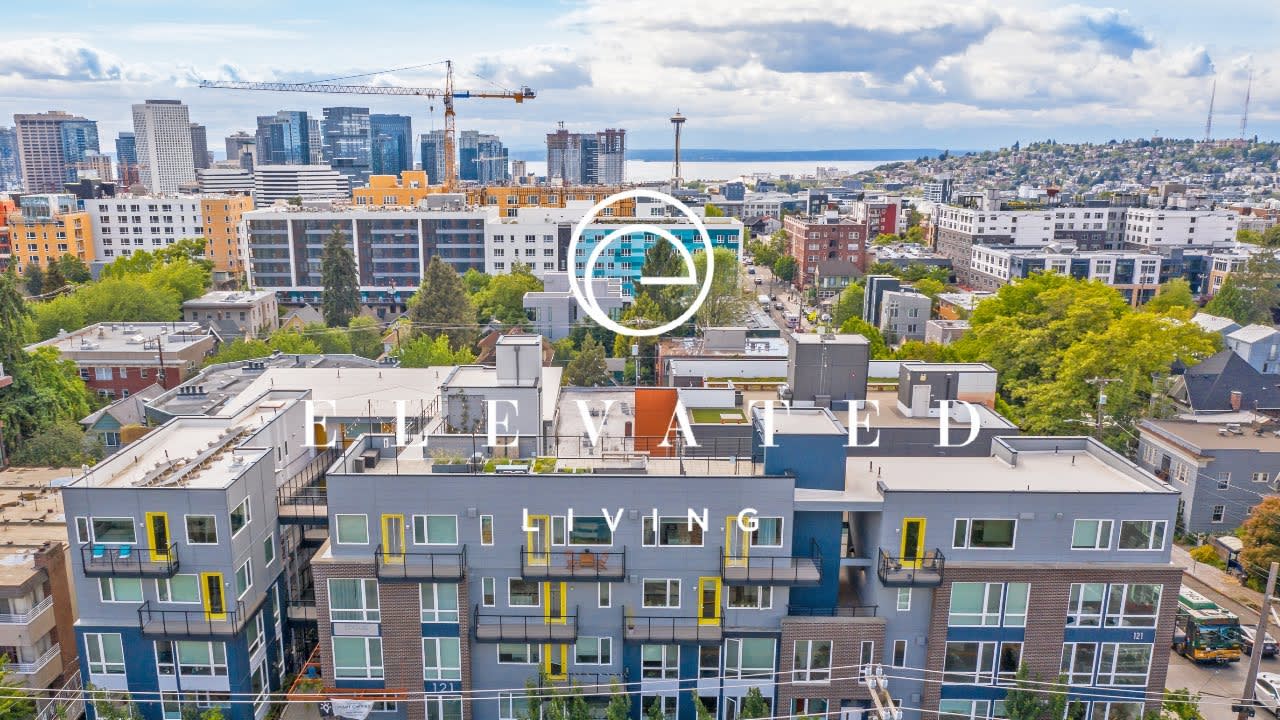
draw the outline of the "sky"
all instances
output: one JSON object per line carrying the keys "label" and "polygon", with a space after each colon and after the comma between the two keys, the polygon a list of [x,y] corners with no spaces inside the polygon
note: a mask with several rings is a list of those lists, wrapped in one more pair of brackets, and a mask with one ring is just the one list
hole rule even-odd
{"label": "sky", "polygon": [[422,98],[231,91],[197,88],[201,79],[302,82],[360,74],[349,83],[442,87],[444,58],[454,60],[456,89],[479,91],[530,86],[538,98],[520,105],[508,100],[458,99],[458,128],[497,133],[513,151],[539,150],[558,121],[575,131],[626,127],[631,148],[670,147],[670,115],[677,109],[686,116],[684,146],[759,150],[890,147],[996,148],[1021,140],[1095,141],[1129,137],[1202,137],[1212,88],[1216,80],[1214,137],[1237,137],[1249,74],[1253,74],[1248,134],[1280,140],[1280,2],[1251,0],[1053,4],[1039,1],[805,0],[522,0],[506,3],[485,0],[273,1],[65,0],[8,7],[0,31],[0,117],[60,108],[98,121],[105,153],[119,131],[132,129],[130,105],[148,98],[178,98],[190,105],[192,120],[208,126],[210,149],[221,155],[224,135],[254,128],[256,115],[347,104],[413,116],[415,134],[443,126],[442,104]]}

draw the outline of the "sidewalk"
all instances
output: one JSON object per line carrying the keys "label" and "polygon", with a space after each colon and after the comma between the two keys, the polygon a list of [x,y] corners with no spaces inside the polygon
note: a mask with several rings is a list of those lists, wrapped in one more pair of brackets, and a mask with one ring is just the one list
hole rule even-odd
{"label": "sidewalk", "polygon": [[1184,574],[1189,575],[1219,593],[1256,611],[1261,608],[1262,594],[1241,585],[1238,579],[1219,569],[1193,560],[1188,551],[1177,545],[1173,545],[1171,561],[1175,564],[1184,568]]}

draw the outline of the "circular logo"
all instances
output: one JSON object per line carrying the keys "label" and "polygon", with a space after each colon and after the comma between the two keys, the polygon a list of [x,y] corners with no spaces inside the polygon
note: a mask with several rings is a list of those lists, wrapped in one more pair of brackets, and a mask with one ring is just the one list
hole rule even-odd
{"label": "circular logo", "polygon": [[690,208],[668,194],[648,189],[636,188],[611,195],[594,205],[575,226],[567,251],[569,258],[577,258],[577,249],[584,231],[600,212],[619,201],[636,198],[648,198],[674,207],[687,218],[697,231],[706,256],[706,268],[699,292],[690,306],[678,317],[660,326],[649,328],[629,328],[613,320],[601,309],[595,296],[594,277],[595,265],[603,251],[613,242],[636,232],[651,233],[672,244],[685,265],[686,273],[685,277],[640,277],[637,282],[642,285],[698,285],[697,273],[692,254],[681,240],[666,228],[638,223],[627,224],[611,231],[598,242],[586,259],[580,286],[576,271],[571,271],[568,276],[570,291],[581,308],[600,325],[618,334],[635,337],[649,337],[669,332],[689,320],[705,301],[711,290],[714,267],[713,244],[703,221]]}

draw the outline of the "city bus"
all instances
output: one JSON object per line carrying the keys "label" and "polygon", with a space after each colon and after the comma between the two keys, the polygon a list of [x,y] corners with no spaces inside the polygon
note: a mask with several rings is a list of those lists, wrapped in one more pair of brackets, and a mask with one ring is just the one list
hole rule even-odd
{"label": "city bus", "polygon": [[1183,585],[1180,590],[1173,643],[1173,649],[1194,662],[1238,662],[1242,655],[1242,638],[1238,616],[1213,602],[1202,594]]}

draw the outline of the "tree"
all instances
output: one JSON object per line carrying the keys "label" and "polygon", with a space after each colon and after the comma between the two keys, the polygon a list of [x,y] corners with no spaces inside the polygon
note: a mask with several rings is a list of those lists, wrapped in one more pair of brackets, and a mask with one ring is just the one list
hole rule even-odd
{"label": "tree", "polygon": [[909,340],[902,343],[892,355],[894,359],[907,360],[921,360],[929,362],[959,362],[959,357],[953,346],[914,340]]}
{"label": "tree", "polygon": [[544,288],[543,282],[532,274],[528,265],[516,263],[509,273],[493,276],[485,287],[472,296],[472,301],[477,309],[477,318],[482,323],[492,319],[509,326],[525,324],[528,320],[523,303],[524,295],[529,292],[541,292]]}
{"label": "tree", "polygon": [[1241,563],[1248,567],[1269,567],[1271,562],[1280,561],[1280,496],[1271,495],[1263,497],[1261,501],[1252,508],[1238,532],[1243,544],[1240,556]]}
{"label": "tree", "polygon": [[212,356],[206,361],[206,365],[218,364],[252,359],[270,356],[273,352],[272,347],[268,345],[266,341],[253,339],[236,339],[231,342],[222,344],[216,354]]}
{"label": "tree", "polygon": [[843,290],[837,298],[831,309],[832,325],[838,328],[844,324],[849,318],[861,317],[863,310],[863,302],[865,290],[863,284],[851,284]]}
{"label": "tree", "polygon": [[[633,363],[638,361],[640,370],[639,379],[641,383],[652,380],[654,376],[655,350],[658,338],[652,336],[644,337],[635,337],[619,334],[614,339],[613,356],[627,358],[627,368],[623,379],[636,378],[636,367]],[[658,305],[647,292],[641,292],[623,314],[620,320],[622,326],[635,328],[652,327],[664,324],[667,320]],[[632,359],[631,348],[633,344],[638,346],[638,356]]]}
{"label": "tree", "polygon": [[775,275],[780,279],[787,282],[793,281],[796,276],[798,266],[796,260],[789,255],[783,255],[777,259],[772,269]]}
{"label": "tree", "polygon": [[604,348],[593,336],[587,334],[581,347],[569,362],[564,371],[564,384],[579,387],[592,387],[610,385],[610,377],[606,364]]}
{"label": "tree", "polygon": [[905,242],[916,244],[926,244],[926,239],[924,229],[916,225],[908,228],[905,235]]}
{"label": "tree", "polygon": [[756,718],[765,718],[769,717],[770,713],[768,702],[764,700],[761,692],[758,686],[751,686],[744,698],[739,710],[739,717],[744,720],[748,720]]}
{"label": "tree", "polygon": [[918,292],[927,296],[932,300],[936,302],[940,294],[946,290],[946,284],[933,277],[925,277],[913,282],[912,285]]}
{"label": "tree", "polygon": [[714,204],[710,202],[704,204],[704,217],[724,217],[725,215],[724,211]]}
{"label": "tree", "polygon": [[35,716],[36,709],[35,704],[21,684],[11,679],[7,668],[10,658],[6,655],[0,655],[0,720],[27,720]]}
{"label": "tree", "polygon": [[1160,285],[1156,295],[1143,307],[1147,310],[1154,312],[1165,312],[1174,308],[1189,309],[1193,310],[1198,307],[1188,281],[1182,278],[1175,278]]}
{"label": "tree", "polygon": [[883,336],[879,330],[859,317],[849,317],[839,328],[839,332],[843,334],[860,334],[869,341],[869,351],[871,359],[885,359],[891,356]]}
{"label": "tree", "polygon": [[630,712],[631,702],[630,695],[624,692],[615,681],[610,688],[610,699],[605,711],[606,720],[630,720]]}
{"label": "tree", "polygon": [[475,358],[468,348],[461,348],[456,351],[451,350],[447,335],[441,334],[433,338],[426,335],[420,335],[402,344],[397,352],[401,367],[410,367],[421,368],[426,367],[459,365],[474,362]]}
{"label": "tree", "polygon": [[645,712],[645,716],[646,720],[666,720],[666,716],[663,709],[663,705],[664,701],[662,696],[652,696],[648,707]]}
{"label": "tree", "polygon": [[1166,689],[1164,694],[1162,707],[1164,711],[1171,713],[1181,720],[1203,720],[1204,717],[1200,709],[1201,703],[1201,697],[1199,693],[1192,692],[1187,688],[1179,689]]}
{"label": "tree", "polygon": [[320,354],[322,349],[319,343],[295,330],[281,329],[272,334],[267,341],[268,346],[274,351],[279,351],[285,354]]}
{"label": "tree", "polygon": [[132,720],[137,714],[135,705],[127,695],[109,692],[90,684],[85,687],[93,701],[93,706],[97,720]]}
{"label": "tree", "polygon": [[432,337],[443,333],[448,336],[451,347],[456,349],[471,345],[475,336],[475,311],[456,270],[437,255],[432,257],[419,289],[409,302],[408,315],[416,333],[424,333]]}
{"label": "tree", "polygon": [[1262,244],[1268,247],[1280,247],[1280,225],[1274,225],[1262,233]]}
{"label": "tree", "polygon": [[322,310],[326,325],[330,327],[344,327],[358,314],[360,302],[357,271],[353,254],[348,244],[346,235],[336,224],[324,243],[321,264],[321,272],[323,289],[322,300]]}
{"label": "tree", "polygon": [[0,363],[12,368],[23,354],[24,340],[29,331],[32,313],[23,296],[19,279],[11,266],[6,272],[0,274]]}
{"label": "tree", "polygon": [[377,321],[371,317],[361,316],[351,318],[347,329],[351,352],[362,357],[373,359],[380,357],[384,350],[382,343],[383,332]]}
{"label": "tree", "polygon": [[59,422],[75,422],[90,413],[90,396],[74,362],[62,359],[55,348],[41,347],[30,353],[22,352],[15,366],[6,365],[6,371],[13,376],[13,383],[8,387],[0,390],[0,416],[6,446],[14,449]]}
{"label": "tree", "polygon": [[1230,274],[1221,287],[1205,307],[1207,313],[1231,318],[1241,324],[1259,323],[1270,324],[1273,320],[1273,312],[1280,304],[1280,260],[1266,252],[1252,256],[1244,267]]}
{"label": "tree", "polygon": [[351,340],[345,328],[339,327],[328,327],[319,323],[312,323],[304,326],[302,333],[304,337],[316,343],[323,354],[351,354],[352,350]]}
{"label": "tree", "polygon": [[35,297],[43,294],[44,284],[44,273],[40,266],[33,262],[28,264],[24,274],[24,278],[28,296]]}
{"label": "tree", "polygon": [[74,255],[70,254],[64,254],[55,262],[64,278],[71,283],[81,283],[89,281],[92,277],[89,268],[81,259]]}
{"label": "tree", "polygon": [[693,693],[693,702],[695,713],[695,720],[715,720],[715,715],[702,701],[695,690]]}
{"label": "tree", "polygon": [[60,264],[56,261],[50,262],[47,269],[44,274],[43,291],[46,294],[55,292],[60,290],[67,286],[68,282],[62,272]]}
{"label": "tree", "polygon": [[1014,687],[1007,690],[1004,703],[1006,712],[1005,717],[1009,720],[1040,720],[1047,715],[1048,707],[1047,698],[1032,683],[1027,663],[1023,662],[1016,673],[1016,683]]}
{"label": "tree", "polygon": [[[640,275],[647,278],[670,277],[684,277],[688,275],[688,269],[682,257],[670,242],[660,238],[646,252]],[[674,318],[684,311],[684,286],[672,285],[640,285],[636,295],[646,295],[656,303],[663,318]]]}
{"label": "tree", "polygon": [[901,238],[897,234],[884,233],[880,233],[873,239],[872,244],[875,245],[887,245],[901,242]]}
{"label": "tree", "polygon": [[[710,290],[705,300],[696,312],[695,317],[698,325],[703,328],[733,325],[738,323],[746,311],[747,301],[741,286],[741,267],[734,252],[725,248],[713,248],[713,270]],[[694,254],[694,263],[697,276],[701,282],[706,277],[707,256],[704,250]],[[685,286],[690,296],[686,303],[691,303],[701,286]]]}
{"label": "tree", "polygon": [[1263,245],[1263,238],[1262,233],[1251,229],[1242,228],[1237,231],[1236,241],[1256,245]]}
{"label": "tree", "polygon": [[44,427],[37,433],[19,444],[13,451],[12,460],[15,465],[46,467],[72,467],[87,463],[95,462],[102,457],[102,449],[93,442],[88,440],[81,426],[73,420],[61,420],[51,425]]}

